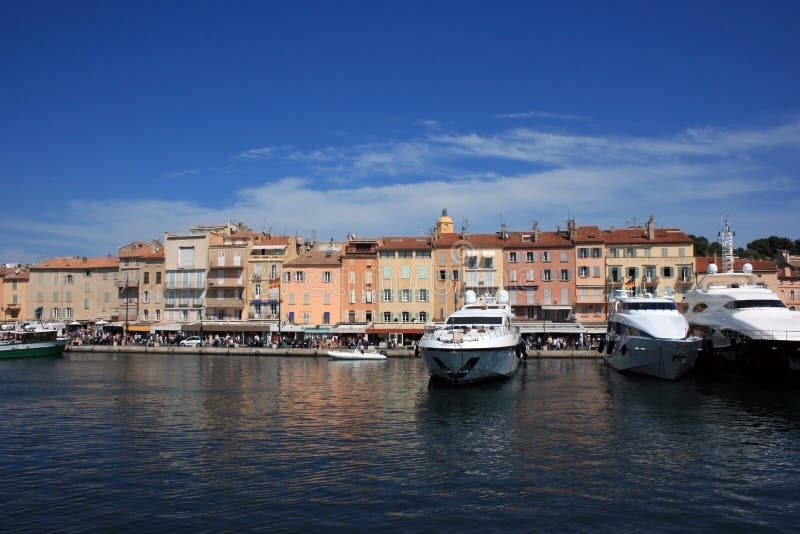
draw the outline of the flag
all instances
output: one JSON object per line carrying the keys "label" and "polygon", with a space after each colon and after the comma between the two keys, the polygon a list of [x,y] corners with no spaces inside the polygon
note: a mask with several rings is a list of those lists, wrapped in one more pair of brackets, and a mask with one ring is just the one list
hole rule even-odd
{"label": "flag", "polygon": [[278,277],[270,281],[269,286],[270,289],[277,288],[281,287],[280,286],[280,277]]}

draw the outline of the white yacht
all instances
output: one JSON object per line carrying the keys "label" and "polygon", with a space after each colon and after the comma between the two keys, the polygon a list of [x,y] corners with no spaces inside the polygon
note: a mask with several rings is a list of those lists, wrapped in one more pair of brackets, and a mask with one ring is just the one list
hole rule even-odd
{"label": "white yacht", "polygon": [[722,271],[713,263],[709,264],[707,273],[684,298],[687,304],[686,317],[693,332],[703,338],[701,353],[697,363],[698,371],[761,378],[800,378],[800,313],[787,309],[779,297],[754,275],[752,265],[746,262],[738,272],[734,269],[733,234],[726,216],[720,236],[722,247]]}
{"label": "white yacht", "polygon": [[511,376],[518,368],[520,359],[526,355],[519,327],[513,325],[514,315],[510,307],[508,291],[498,290],[496,298],[487,294],[479,298],[474,291],[468,290],[465,294],[464,306],[449,316],[444,324],[427,327],[419,343],[420,354],[432,378],[454,384],[473,383]]}
{"label": "white yacht", "polygon": [[673,298],[646,295],[637,297],[627,296],[623,293],[616,295],[609,314],[607,336],[599,348],[609,366],[621,372],[629,372],[651,376],[669,380],[674,380],[688,373],[694,368],[701,342],[700,337],[690,336],[688,324],[685,318],[678,310]]}
{"label": "white yacht", "polygon": [[708,268],[708,272],[684,298],[688,306],[686,316],[693,333],[703,337],[702,353],[698,363],[698,369],[711,372],[730,373],[755,377],[785,378],[792,374],[800,378],[800,313],[787,309],[778,296],[757,279],[750,264],[744,263],[741,272],[732,271],[720,272],[713,262]]}

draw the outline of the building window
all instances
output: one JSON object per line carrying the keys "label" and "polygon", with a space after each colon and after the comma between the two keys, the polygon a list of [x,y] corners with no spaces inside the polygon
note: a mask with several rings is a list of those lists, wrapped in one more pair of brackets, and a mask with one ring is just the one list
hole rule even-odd
{"label": "building window", "polygon": [[64,309],[65,313],[65,318],[68,319],[72,319],[73,317],[73,308],[69,307],[68,307]]}
{"label": "building window", "polygon": [[578,258],[583,259],[587,259],[589,256],[589,249],[587,248],[579,248],[578,251]]}
{"label": "building window", "polygon": [[549,269],[543,269],[542,272],[541,280],[547,282],[552,280],[552,271]]}
{"label": "building window", "polygon": [[418,293],[418,301],[423,302],[428,302],[429,298],[427,289],[419,289],[417,293]]}
{"label": "building window", "polygon": [[383,301],[386,302],[391,302],[392,300],[392,290],[390,289],[384,289],[383,292]]}
{"label": "building window", "polygon": [[401,266],[401,278],[406,279],[410,278],[410,270],[409,266],[405,265]]}
{"label": "building window", "polygon": [[509,281],[512,282],[516,282],[517,280],[517,274],[516,270],[513,270],[509,271]]}
{"label": "building window", "polygon": [[331,283],[332,279],[332,273],[329,271],[324,271],[323,274],[322,281],[325,283]]}
{"label": "building window", "polygon": [[426,279],[427,277],[427,270],[426,266],[419,266],[418,269],[418,277],[421,279]]}
{"label": "building window", "polygon": [[587,266],[580,266],[579,268],[578,266],[579,276],[581,278],[585,278],[589,277],[589,267]]}
{"label": "building window", "polygon": [[595,259],[601,258],[602,256],[602,249],[598,247],[596,248],[592,248],[591,251],[591,257]]}
{"label": "building window", "polygon": [[402,289],[400,292],[401,296],[400,300],[402,301],[400,302],[410,302],[411,300],[411,290],[409,289]]}
{"label": "building window", "polygon": [[158,285],[162,283],[162,273],[160,272],[156,272],[155,281],[156,284]]}
{"label": "building window", "polygon": [[54,319],[58,319],[60,316],[60,312],[59,308],[52,308],[51,313],[51,317]]}
{"label": "building window", "polygon": [[355,290],[349,290],[348,293],[348,303],[351,304],[355,304],[356,298],[356,294]]}
{"label": "building window", "polygon": [[383,279],[387,280],[390,279],[391,279],[391,268],[389,267],[384,267],[383,270]]}
{"label": "building window", "polygon": [[402,322],[410,322],[410,313],[406,311],[403,311],[401,315],[401,318]]}
{"label": "building window", "polygon": [[386,323],[391,322],[391,316],[390,312],[384,312],[383,315],[383,321]]}
{"label": "building window", "polygon": [[599,266],[593,266],[593,277],[598,278],[602,277],[601,276],[601,267]]}
{"label": "building window", "polygon": [[542,257],[542,261],[547,263],[551,262],[551,253],[548,251],[544,251],[541,253]]}
{"label": "building window", "polygon": [[563,263],[568,261],[568,252],[564,251],[563,250],[560,254],[560,262]]}
{"label": "building window", "polygon": [[148,271],[145,271],[143,274],[143,283],[145,284],[149,284],[150,277]]}
{"label": "building window", "polygon": [[516,251],[512,251],[508,253],[509,262],[514,263],[518,262],[517,261],[517,253]]}
{"label": "building window", "polygon": [[531,251],[527,251],[526,254],[526,259],[525,261],[530,263],[531,262],[535,262],[536,255],[535,252]]}
{"label": "building window", "polygon": [[666,278],[672,278],[673,276],[673,267],[669,266],[666,266],[662,268],[662,276]]}
{"label": "building window", "polygon": [[559,280],[562,281],[569,281],[570,279],[570,273],[569,269],[560,269],[559,274]]}
{"label": "building window", "polygon": [[423,311],[422,311],[418,314],[420,322],[427,322],[427,313]]}
{"label": "building window", "polygon": [[302,282],[305,280],[304,271],[296,271],[295,274],[295,282]]}
{"label": "building window", "polygon": [[52,294],[52,299],[50,299],[54,302],[58,302],[60,298],[60,295],[58,291],[53,291]]}
{"label": "building window", "polygon": [[689,282],[691,279],[691,268],[687,266],[683,266],[679,267],[679,275],[681,282]]}
{"label": "building window", "polygon": [[65,284],[68,285],[72,285],[74,282],[74,278],[72,274],[69,274],[65,275]]}
{"label": "building window", "polygon": [[535,275],[534,274],[534,269],[527,269],[526,272],[526,281],[529,282],[533,282],[534,280]]}

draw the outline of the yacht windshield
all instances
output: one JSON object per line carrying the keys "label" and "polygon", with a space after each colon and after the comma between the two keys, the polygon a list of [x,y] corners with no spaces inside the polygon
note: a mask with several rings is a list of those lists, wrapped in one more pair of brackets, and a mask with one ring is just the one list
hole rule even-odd
{"label": "yacht windshield", "polygon": [[447,321],[447,325],[501,325],[503,321],[503,317],[450,317]]}
{"label": "yacht windshield", "polygon": [[634,311],[639,310],[677,310],[676,306],[674,302],[627,302],[625,305],[625,309]]}
{"label": "yacht windshield", "polygon": [[775,299],[756,299],[754,300],[739,300],[730,302],[725,305],[726,308],[733,309],[762,308],[784,308],[785,306],[782,301]]}

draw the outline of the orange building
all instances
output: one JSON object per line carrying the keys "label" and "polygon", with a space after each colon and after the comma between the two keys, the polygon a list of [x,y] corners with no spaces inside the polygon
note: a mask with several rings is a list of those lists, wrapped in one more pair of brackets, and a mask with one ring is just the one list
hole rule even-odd
{"label": "orange building", "polygon": [[281,284],[281,312],[286,322],[305,326],[318,325],[330,326],[341,321],[341,291],[342,286],[339,249],[329,248],[324,250],[310,250],[284,263]]}

